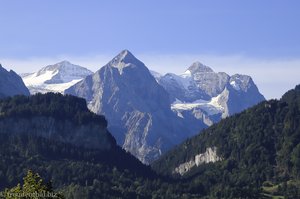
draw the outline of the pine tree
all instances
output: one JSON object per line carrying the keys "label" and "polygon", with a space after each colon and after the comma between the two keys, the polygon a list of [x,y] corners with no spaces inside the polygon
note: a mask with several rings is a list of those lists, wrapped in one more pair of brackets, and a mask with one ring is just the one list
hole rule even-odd
{"label": "pine tree", "polygon": [[16,186],[10,189],[6,189],[5,192],[5,199],[37,199],[42,198],[49,199],[58,198],[56,199],[61,199],[65,198],[63,196],[59,194],[54,192],[52,188],[51,182],[47,183],[42,179],[38,173],[34,173],[33,171],[29,170],[26,175],[23,179],[23,183],[22,187],[19,182]]}

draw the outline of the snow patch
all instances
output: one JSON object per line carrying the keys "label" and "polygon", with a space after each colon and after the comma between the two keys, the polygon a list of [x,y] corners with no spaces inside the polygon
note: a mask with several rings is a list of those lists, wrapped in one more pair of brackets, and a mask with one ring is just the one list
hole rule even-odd
{"label": "snow patch", "polygon": [[184,103],[177,99],[176,100],[172,105],[171,103],[171,108],[172,110],[177,112],[177,113],[182,111],[195,109],[198,108],[204,111],[209,115],[213,115],[221,113],[224,109],[221,105],[217,103],[217,99],[216,98],[212,98],[212,100],[210,101],[201,100],[201,99],[195,101],[191,103]]}
{"label": "snow patch", "polygon": [[120,62],[114,65],[112,65],[112,67],[117,68],[121,76],[123,73],[123,69],[127,67],[133,65],[129,63],[130,64],[126,63]]}
{"label": "snow patch", "polygon": [[220,103],[220,99],[222,96],[222,92],[221,94],[217,96],[212,98],[208,104],[214,106],[216,108],[221,110],[222,112],[224,109],[224,108]]}
{"label": "snow patch", "polygon": [[239,91],[240,90],[240,86],[235,82],[237,81],[231,81],[230,84],[235,90]]}
{"label": "snow patch", "polygon": [[189,77],[193,76],[192,75],[191,71],[190,70],[186,70],[182,75],[179,75],[184,78]]}
{"label": "snow patch", "polygon": [[33,85],[27,86],[30,91],[31,94],[39,93],[56,92],[64,94],[64,91],[72,86],[82,80],[83,79],[79,79],[77,80],[73,80],[70,82],[58,84],[47,84]]}
{"label": "snow patch", "polygon": [[35,73],[28,76],[23,77],[23,80],[26,86],[37,86],[43,84],[44,84],[45,81],[49,80],[59,72],[57,71],[45,71],[42,75],[38,75],[38,72]]}
{"label": "snow patch", "polygon": [[85,77],[93,73],[87,69],[80,66],[74,65],[67,61],[63,61],[54,65],[50,65],[43,68],[37,72],[32,74],[24,75],[22,78],[25,84],[29,89],[31,94],[39,93],[55,92],[64,93],[65,90],[82,80]]}

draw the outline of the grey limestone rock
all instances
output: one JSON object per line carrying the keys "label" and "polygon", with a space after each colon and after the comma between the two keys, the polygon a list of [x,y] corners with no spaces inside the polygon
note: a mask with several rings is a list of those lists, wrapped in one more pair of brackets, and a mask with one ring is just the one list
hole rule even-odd
{"label": "grey limestone rock", "polygon": [[91,111],[96,113],[105,115],[108,121],[108,128],[115,137],[119,145],[134,155],[145,163],[149,163],[158,158],[164,152],[190,135],[184,123],[183,119],[179,118],[171,109],[169,99],[169,95],[162,86],[159,85],[146,66],[131,54],[128,50],[124,50],[103,67],[94,74],[86,77],[85,79],[65,91],[65,93],[85,98]]}
{"label": "grey limestone rock", "polygon": [[[204,65],[199,62],[195,62],[181,75],[177,75],[169,73],[163,76],[155,75],[159,77],[158,82],[167,90],[170,95],[170,102],[173,103],[172,110],[184,118],[188,115],[200,120],[206,124],[210,125],[215,122],[230,115],[240,112],[264,100],[265,99],[258,89],[250,76],[237,74],[230,76],[223,72],[215,72],[209,67]],[[199,113],[202,113],[201,117],[199,117]],[[212,109],[214,105],[216,109]],[[204,101],[200,103],[199,101]]]}
{"label": "grey limestone rock", "polygon": [[[177,75],[170,73],[163,76],[157,73],[149,71],[145,64],[133,56],[128,50],[124,50],[103,67],[93,74],[89,75],[79,82],[65,91],[65,93],[85,98],[87,101],[89,109],[98,114],[105,115],[108,121],[108,128],[116,139],[118,144],[145,163],[150,163],[172,147],[189,137],[196,134],[202,129],[213,124],[223,118],[240,111],[264,99],[249,76],[239,75],[235,75],[231,77],[225,73],[216,73],[210,68],[198,62],[196,62],[189,67],[183,75]],[[179,102],[179,106],[175,105]]]}

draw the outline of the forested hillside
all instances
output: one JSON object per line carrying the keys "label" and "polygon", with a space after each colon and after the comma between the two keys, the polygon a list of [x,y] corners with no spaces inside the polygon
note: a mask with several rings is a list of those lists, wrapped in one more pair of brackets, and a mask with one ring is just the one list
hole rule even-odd
{"label": "forested hillside", "polygon": [[204,154],[208,148],[217,148],[217,155],[221,160],[214,163],[204,164],[190,168],[182,177],[190,179],[192,184],[196,186],[200,182],[204,184],[212,196],[217,197],[230,198],[239,197],[243,198],[248,195],[245,193],[253,194],[258,193],[256,197],[264,195],[285,195],[290,198],[300,198],[300,188],[299,184],[300,176],[300,84],[294,89],[289,91],[279,100],[272,100],[263,102],[256,106],[222,121],[205,130],[200,134],[188,140],[171,151],[155,162],[152,166],[157,172],[167,175],[180,176],[176,170],[180,165],[193,160],[198,154]]}
{"label": "forested hillside", "polygon": [[[22,96],[17,96],[0,100],[0,192],[7,188],[11,188],[16,186],[26,174],[30,170],[41,175],[46,181],[51,181],[55,191],[60,193],[66,198],[82,199],[87,198],[162,198],[199,198],[205,194],[201,189],[195,194],[190,194],[189,182],[182,182],[160,177],[147,166],[143,165],[140,161],[117,145],[115,140],[106,129],[107,122],[103,116],[96,115],[87,109],[85,100],[75,97],[49,93],[44,95],[38,94],[30,97]],[[77,141],[89,143],[87,144],[98,142],[101,146],[108,143],[110,147],[101,147],[85,145]],[[77,132],[81,137],[74,142],[73,136]],[[51,124],[44,124],[50,120]],[[65,139],[55,138],[60,137]]]}
{"label": "forested hillside", "polygon": [[[186,198],[294,198],[300,198],[300,85],[286,93],[281,100],[274,100],[263,102],[254,107],[243,112],[223,120],[183,143],[165,155],[151,166],[157,173],[149,167],[144,165],[134,157],[116,145],[116,141],[106,129],[107,123],[104,117],[92,113],[87,109],[85,100],[79,98],[50,93],[45,95],[38,94],[30,97],[20,96],[0,100],[0,190],[16,186],[26,174],[28,170],[39,173],[46,181],[51,180],[55,192],[59,192],[66,198]],[[198,156],[208,163],[204,164],[189,164]],[[184,173],[179,173],[177,168],[181,165],[189,165]]]}

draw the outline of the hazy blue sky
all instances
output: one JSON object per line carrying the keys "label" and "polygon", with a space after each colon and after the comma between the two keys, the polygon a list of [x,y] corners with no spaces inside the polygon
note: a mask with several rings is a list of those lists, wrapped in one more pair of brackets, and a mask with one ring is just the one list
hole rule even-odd
{"label": "hazy blue sky", "polygon": [[300,1],[282,0],[253,0],[249,1],[237,0],[184,0],[108,0],[104,1],[98,0],[81,1],[77,0],[0,0],[0,62],[7,68],[13,69],[19,72],[34,71],[48,64],[65,59],[77,64],[96,70],[123,49],[128,49],[145,63],[150,68],[163,73],[168,72],[181,73],[194,61],[198,60],[218,71],[223,71],[232,74],[238,72],[252,75],[264,95],[268,98],[277,97],[300,82]]}

